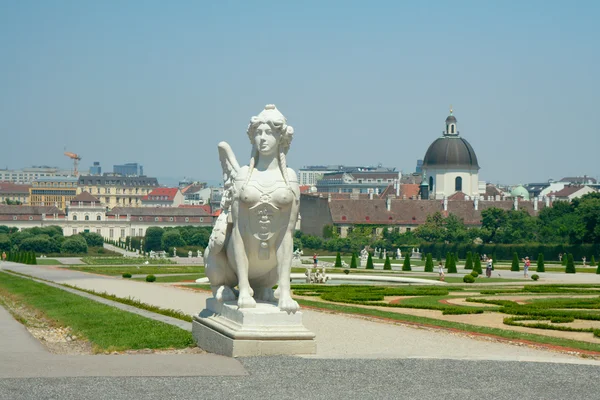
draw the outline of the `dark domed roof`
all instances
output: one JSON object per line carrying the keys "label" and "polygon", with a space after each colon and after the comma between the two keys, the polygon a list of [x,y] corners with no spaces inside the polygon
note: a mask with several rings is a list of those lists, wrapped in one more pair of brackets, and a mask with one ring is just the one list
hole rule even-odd
{"label": "dark domed roof", "polygon": [[477,158],[473,149],[469,143],[463,138],[456,136],[445,136],[435,140],[429,147],[425,155],[423,162],[423,168],[429,167],[466,168],[474,168],[479,169]]}
{"label": "dark domed roof", "polygon": [[457,122],[456,118],[453,115],[449,115],[446,119],[446,123],[453,123],[451,122],[455,123]]}

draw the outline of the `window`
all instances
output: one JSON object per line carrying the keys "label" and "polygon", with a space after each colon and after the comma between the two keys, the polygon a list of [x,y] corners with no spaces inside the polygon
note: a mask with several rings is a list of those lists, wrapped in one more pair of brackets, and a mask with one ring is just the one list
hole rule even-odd
{"label": "window", "polygon": [[100,235],[101,235],[101,229],[96,229],[96,233]]}
{"label": "window", "polygon": [[407,227],[406,230],[406,232],[411,232],[411,228]]}
{"label": "window", "polygon": [[169,221],[170,219],[170,222],[173,222],[173,217],[170,217]]}
{"label": "window", "polygon": [[451,127],[451,133],[455,133],[455,125],[452,124]]}
{"label": "window", "polygon": [[455,182],[455,191],[462,191],[462,178],[460,177],[456,177]]}
{"label": "window", "polygon": [[156,216],[154,220],[156,221],[154,222],[156,222],[160,221],[159,220],[158,216],[157,218]]}
{"label": "window", "polygon": [[84,219],[87,221],[89,221],[89,215],[85,215]]}
{"label": "window", "polygon": [[433,189],[433,187],[434,181],[432,176],[430,176],[429,181],[429,190],[432,191]]}
{"label": "window", "polygon": [[120,237],[124,238],[125,236],[125,229],[121,229],[121,233]]}
{"label": "window", "polygon": [[189,222],[189,218],[187,216],[185,219],[185,222]]}
{"label": "window", "polygon": [[32,216],[29,216],[29,219],[30,221],[34,219],[33,218]]}
{"label": "window", "polygon": [[72,233],[74,235],[78,234],[77,233],[77,228],[73,228]]}
{"label": "window", "polygon": [[139,217],[139,221],[143,221],[143,217]]}
{"label": "window", "polygon": [[199,220],[201,222],[203,222],[203,217],[200,217]]}
{"label": "window", "polygon": [[110,228],[109,231],[109,237],[112,238],[114,237],[114,232],[113,228]]}
{"label": "window", "polygon": [[101,221],[101,215],[97,215],[97,221]]}
{"label": "window", "polygon": [[73,220],[77,220],[77,215],[75,215],[77,214],[73,215]]}

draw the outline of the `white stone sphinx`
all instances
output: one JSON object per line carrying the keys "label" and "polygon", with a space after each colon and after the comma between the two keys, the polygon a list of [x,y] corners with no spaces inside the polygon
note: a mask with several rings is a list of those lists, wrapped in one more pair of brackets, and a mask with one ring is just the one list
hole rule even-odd
{"label": "white stone sphinx", "polygon": [[[222,211],[216,222],[204,255],[205,269],[214,297],[207,300],[207,307],[193,322],[193,332],[200,346],[206,350],[232,356],[251,355],[315,353],[314,333],[304,329],[298,303],[291,298],[290,279],[293,251],[293,234],[298,216],[300,196],[296,173],[286,165],[286,158],[294,131],[274,105],[268,105],[258,116],[252,117],[247,132],[252,148],[249,165],[240,167],[229,145],[224,142],[219,143],[218,148],[224,176],[224,190],[221,202]],[[278,288],[276,294],[272,289],[276,284]]]}

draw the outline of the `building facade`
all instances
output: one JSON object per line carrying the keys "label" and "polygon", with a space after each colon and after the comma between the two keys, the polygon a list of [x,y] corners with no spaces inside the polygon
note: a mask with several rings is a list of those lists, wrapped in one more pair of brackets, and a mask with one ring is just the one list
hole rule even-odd
{"label": "building facade", "polygon": [[77,194],[77,188],[78,178],[74,177],[52,176],[48,177],[40,177],[32,183],[30,190],[30,204],[33,206],[55,206],[63,210]]}
{"label": "building facade", "polygon": [[147,195],[142,198],[142,205],[145,207],[177,207],[184,204],[184,196],[179,188],[156,188]]}
{"label": "building facade", "polygon": [[29,184],[40,177],[67,176],[71,176],[72,174],[70,170],[63,170],[56,167],[42,166],[32,166],[34,167],[15,170],[5,169],[0,169],[0,181],[10,182],[20,184]]}
{"label": "building facade", "polygon": [[124,176],[144,176],[143,170],[143,166],[136,163],[127,163],[120,165],[113,165],[113,173],[118,174]]}
{"label": "building facade", "polygon": [[113,175],[106,174],[101,176],[80,176],[78,183],[81,192],[85,191],[98,198],[103,205],[110,208],[117,207],[142,207],[142,198],[147,195],[159,186],[157,179],[143,176],[142,177]]}
{"label": "building facade", "polygon": [[31,185],[23,184],[17,184],[10,182],[0,182],[0,203],[5,203],[3,204],[11,203],[27,205],[29,204],[30,193]]}

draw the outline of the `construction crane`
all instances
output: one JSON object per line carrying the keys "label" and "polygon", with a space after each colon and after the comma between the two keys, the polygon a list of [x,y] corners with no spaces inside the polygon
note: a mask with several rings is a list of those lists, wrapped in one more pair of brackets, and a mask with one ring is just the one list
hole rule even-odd
{"label": "construction crane", "polygon": [[78,155],[74,153],[65,151],[64,154],[66,156],[72,159],[73,159],[74,169],[74,176],[78,176],[78,164],[81,159],[82,158]]}

